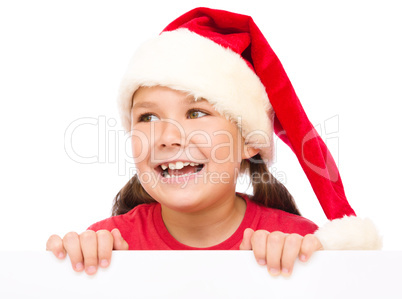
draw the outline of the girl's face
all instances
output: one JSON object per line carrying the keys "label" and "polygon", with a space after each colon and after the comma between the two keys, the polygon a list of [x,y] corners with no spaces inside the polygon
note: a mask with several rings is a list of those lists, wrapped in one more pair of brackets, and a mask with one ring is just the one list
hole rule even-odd
{"label": "girl's face", "polygon": [[251,157],[258,152],[254,149],[247,149],[236,125],[218,113],[208,101],[202,99],[195,101],[193,97],[182,92],[163,87],[143,87],[136,91],[133,99],[132,120],[132,149],[138,175],[143,187],[154,199],[170,209],[183,212],[194,212],[207,209],[220,204],[229,197],[234,199],[236,181],[242,159]]}

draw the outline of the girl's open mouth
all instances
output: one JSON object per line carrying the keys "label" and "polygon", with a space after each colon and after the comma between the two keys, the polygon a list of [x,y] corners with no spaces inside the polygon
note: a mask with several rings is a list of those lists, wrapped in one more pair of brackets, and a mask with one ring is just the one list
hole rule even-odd
{"label": "girl's open mouth", "polygon": [[185,177],[199,172],[203,169],[204,165],[205,164],[193,163],[195,162],[190,162],[176,161],[178,162],[173,162],[165,164],[162,164],[157,167],[158,170],[164,178]]}

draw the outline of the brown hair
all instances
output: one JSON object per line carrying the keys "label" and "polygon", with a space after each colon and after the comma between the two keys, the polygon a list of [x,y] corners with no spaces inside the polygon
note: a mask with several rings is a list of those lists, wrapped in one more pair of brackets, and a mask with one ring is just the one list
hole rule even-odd
{"label": "brown hair", "polygon": [[297,215],[301,215],[292,196],[283,184],[275,178],[269,170],[259,154],[247,160],[243,160],[241,164],[241,173],[248,173],[250,177],[253,188],[253,195],[249,197],[253,201],[263,206],[282,210]]}
{"label": "brown hair", "polygon": [[[243,160],[241,164],[241,173],[247,173],[250,175],[251,183],[253,186],[253,194],[249,199],[263,206],[282,210],[293,214],[300,215],[299,211],[292,196],[283,184],[278,181],[269,171],[266,165],[261,158],[259,154],[248,160]],[[136,206],[141,204],[155,202],[155,200],[145,191],[140,182],[137,175],[134,175],[124,187],[118,192],[113,201],[112,216],[125,214]]]}

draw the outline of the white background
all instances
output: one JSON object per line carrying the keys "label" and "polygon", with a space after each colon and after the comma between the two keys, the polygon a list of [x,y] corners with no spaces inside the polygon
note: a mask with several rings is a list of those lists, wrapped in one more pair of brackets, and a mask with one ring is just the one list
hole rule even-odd
{"label": "white background", "polygon": [[[0,6],[0,128],[1,132],[0,161],[1,180],[0,191],[0,250],[43,250],[48,236],[54,233],[62,235],[71,230],[81,232],[94,222],[109,216],[113,197],[128,180],[130,171],[119,166],[117,153],[125,151],[126,140],[122,136],[115,101],[119,81],[133,52],[146,39],[155,36],[170,22],[183,13],[197,6],[208,6],[251,15],[281,60],[312,123],[322,127],[323,135],[338,163],[349,202],[359,216],[372,218],[384,237],[384,250],[402,249],[400,230],[402,226],[400,184],[401,174],[399,109],[402,98],[401,86],[402,52],[400,7],[397,1],[269,1],[150,1],[133,1],[1,1]],[[304,216],[322,225],[326,219],[296,159],[283,143],[277,142],[277,162],[272,172],[286,178],[286,185],[294,196]],[[65,151],[65,133],[71,124],[82,118],[108,121],[98,139],[98,125],[81,126],[74,131],[72,145],[75,151],[83,156],[97,156],[100,162],[89,164],[77,163]]]}

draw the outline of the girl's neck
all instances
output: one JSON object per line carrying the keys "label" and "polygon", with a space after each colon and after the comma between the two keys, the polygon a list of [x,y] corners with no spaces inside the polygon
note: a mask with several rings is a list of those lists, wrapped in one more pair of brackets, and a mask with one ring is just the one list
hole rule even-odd
{"label": "girl's neck", "polygon": [[233,199],[224,201],[224,202],[211,210],[194,213],[184,213],[172,210],[162,206],[162,217],[166,227],[170,234],[178,241],[183,244],[193,247],[204,248],[216,245],[228,239],[237,229],[241,223],[245,214],[246,208],[246,202],[240,197],[234,194]]}

